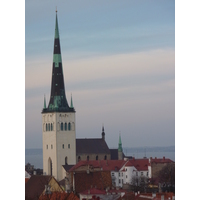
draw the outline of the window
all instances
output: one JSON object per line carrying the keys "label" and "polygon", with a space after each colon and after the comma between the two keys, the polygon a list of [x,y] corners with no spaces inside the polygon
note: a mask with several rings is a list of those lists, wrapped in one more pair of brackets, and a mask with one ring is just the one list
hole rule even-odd
{"label": "window", "polygon": [[70,144],[68,144],[68,149],[70,149]]}
{"label": "window", "polygon": [[51,149],[53,149],[53,145],[51,145]]}
{"label": "window", "polygon": [[64,143],[62,146],[63,150],[64,148]]}
{"label": "window", "polygon": [[136,176],[138,176],[138,172],[136,172]]}
{"label": "window", "polygon": [[146,174],[148,177],[148,172]]}
{"label": "window", "polygon": [[51,131],[53,131],[53,124],[51,122]]}
{"label": "window", "polygon": [[71,130],[71,123],[68,123],[68,130]]}
{"label": "window", "polygon": [[65,163],[67,166],[67,157],[65,157]]}
{"label": "window", "polygon": [[46,149],[48,149],[48,145],[46,145]]}
{"label": "window", "polygon": [[122,176],[123,178],[123,174],[122,172]]}
{"label": "window", "polygon": [[61,131],[63,131],[63,123],[61,123]]}
{"label": "window", "polygon": [[112,176],[114,176],[114,172],[112,172]]}
{"label": "window", "polygon": [[127,179],[127,174],[126,177]]}
{"label": "window", "polygon": [[119,178],[119,183],[120,185],[121,181]]}
{"label": "window", "polygon": [[87,156],[87,161],[89,161],[89,156]]}
{"label": "window", "polygon": [[46,131],[48,131],[48,125],[46,123]]}
{"label": "window", "polygon": [[98,154],[96,157],[96,160],[98,160]]}
{"label": "window", "polygon": [[120,176],[120,171],[119,173],[119,178]]}
{"label": "window", "polygon": [[65,130],[67,130],[67,123],[65,123]]}
{"label": "window", "polygon": [[143,176],[143,172],[141,172],[141,176]]}
{"label": "window", "polygon": [[50,131],[50,122],[48,125],[48,131]]}
{"label": "window", "polygon": [[104,158],[104,160],[107,160],[107,155],[105,155]]}

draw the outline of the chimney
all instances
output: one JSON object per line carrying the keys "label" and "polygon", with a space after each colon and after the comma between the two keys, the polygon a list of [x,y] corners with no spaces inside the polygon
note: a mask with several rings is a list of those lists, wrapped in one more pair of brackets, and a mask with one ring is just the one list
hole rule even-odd
{"label": "chimney", "polygon": [[165,156],[163,156],[163,160],[165,160]]}
{"label": "chimney", "polygon": [[133,157],[133,162],[135,159],[135,157]]}
{"label": "chimney", "polygon": [[157,159],[157,157],[154,158]]}

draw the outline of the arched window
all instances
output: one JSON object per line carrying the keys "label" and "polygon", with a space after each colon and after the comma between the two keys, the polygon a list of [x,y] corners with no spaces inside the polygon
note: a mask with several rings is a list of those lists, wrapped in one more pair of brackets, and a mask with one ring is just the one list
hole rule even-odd
{"label": "arched window", "polygon": [[71,130],[71,123],[69,121],[68,126],[68,130]]}
{"label": "arched window", "polygon": [[65,132],[67,129],[67,123],[65,123]]}
{"label": "arched window", "polygon": [[104,158],[104,160],[107,160],[107,155],[105,155]]}
{"label": "arched window", "polygon": [[46,124],[46,131],[48,131],[48,124]]}
{"label": "arched window", "polygon": [[48,125],[48,131],[50,131],[50,122]]}
{"label": "arched window", "polygon": [[51,131],[53,131],[53,124],[51,122]]}
{"label": "arched window", "polygon": [[78,156],[78,162],[81,161],[81,158],[82,157]]}
{"label": "arched window", "polygon": [[48,175],[51,175],[52,177],[52,161],[50,157],[48,160]]}
{"label": "arched window", "polygon": [[63,123],[61,123],[61,131],[63,131]]}
{"label": "arched window", "polygon": [[65,157],[65,165],[67,165],[67,157]]}
{"label": "arched window", "polygon": [[89,154],[87,157],[87,161],[89,161]]}
{"label": "arched window", "polygon": [[96,160],[98,160],[98,154],[96,157]]}

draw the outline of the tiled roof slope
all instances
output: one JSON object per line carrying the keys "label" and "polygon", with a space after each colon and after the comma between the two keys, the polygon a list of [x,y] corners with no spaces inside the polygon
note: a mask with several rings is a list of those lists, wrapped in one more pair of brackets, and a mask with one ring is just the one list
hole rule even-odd
{"label": "tiled roof slope", "polygon": [[34,200],[35,199],[39,199],[39,197],[42,193],[45,188],[45,184],[46,186],[52,177],[47,175],[48,176],[34,175],[33,175],[26,184],[25,187],[25,196],[27,200],[30,199]]}
{"label": "tiled roof slope", "polygon": [[62,200],[79,200],[79,199],[73,192],[69,193],[63,192],[54,192],[48,195],[44,195],[40,197],[40,200],[59,200],[57,199]]}
{"label": "tiled roof slope", "polygon": [[88,153],[97,154],[110,154],[110,151],[104,139],[100,138],[93,138],[91,139],[76,139],[76,153],[79,154],[90,154]]}
{"label": "tiled roof slope", "polygon": [[150,157],[150,163],[170,163],[175,162],[170,159],[164,157],[162,158],[154,158]]}
{"label": "tiled roof slope", "polygon": [[146,171],[148,170],[149,160],[150,159],[145,158],[141,159],[137,159],[133,158],[134,159],[129,160],[127,164],[125,165],[128,166],[133,166],[139,171]]}
{"label": "tiled roof slope", "polygon": [[112,187],[112,183],[111,176],[110,172],[106,171],[98,171],[96,172],[92,172],[88,173],[84,172],[78,172],[74,174],[75,184],[75,191],[79,193],[89,189],[92,187],[96,187],[98,189],[103,190],[107,188],[108,187]]}
{"label": "tiled roof slope", "polygon": [[97,170],[109,171],[113,171],[117,170],[117,171],[128,161],[120,160],[92,160],[90,161],[81,161],[79,162],[70,169],[69,172],[76,171],[80,171],[81,167],[83,169],[85,169],[84,166],[89,167],[91,168],[92,166],[93,170],[99,171]]}

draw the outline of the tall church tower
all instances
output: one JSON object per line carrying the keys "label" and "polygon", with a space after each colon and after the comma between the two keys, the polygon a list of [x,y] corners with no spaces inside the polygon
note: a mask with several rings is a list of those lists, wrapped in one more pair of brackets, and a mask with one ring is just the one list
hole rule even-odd
{"label": "tall church tower", "polygon": [[53,63],[52,70],[51,93],[49,103],[47,108],[46,105],[46,100],[44,97],[44,107],[42,111],[43,148],[43,170],[44,174],[54,176],[58,180],[63,179],[62,174],[62,165],[68,164],[72,165],[76,164],[76,143],[75,114],[75,110],[72,101],[72,96],[71,99],[71,104],[69,107],[66,97],[65,92],[63,71],[62,64],[60,43],[58,25],[57,14],[57,10],[56,12],[55,34],[54,43]]}

